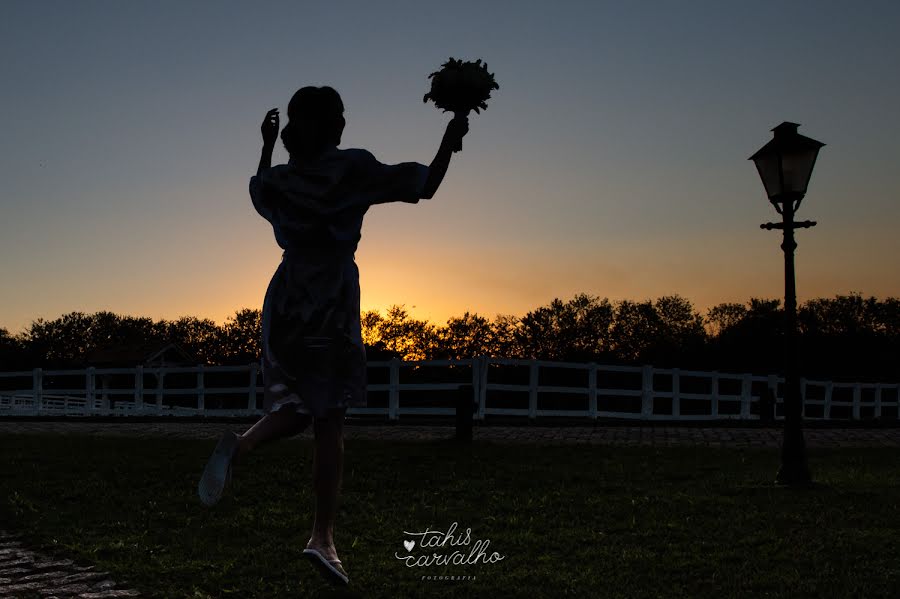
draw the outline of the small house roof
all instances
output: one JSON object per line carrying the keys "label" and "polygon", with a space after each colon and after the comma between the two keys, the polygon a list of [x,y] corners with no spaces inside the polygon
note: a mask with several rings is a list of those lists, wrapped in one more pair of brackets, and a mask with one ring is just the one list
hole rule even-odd
{"label": "small house roof", "polygon": [[197,363],[197,358],[175,342],[144,340],[132,340],[107,345],[86,353],[84,359],[89,365],[100,366],[120,365],[124,366],[151,365],[165,364],[170,365],[193,365]]}

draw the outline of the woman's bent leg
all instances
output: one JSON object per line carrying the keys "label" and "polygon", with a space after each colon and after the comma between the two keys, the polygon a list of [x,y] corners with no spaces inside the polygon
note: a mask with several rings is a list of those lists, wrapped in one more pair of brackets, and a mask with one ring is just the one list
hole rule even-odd
{"label": "woman's bent leg", "polygon": [[266,414],[239,438],[238,451],[235,457],[235,461],[248,452],[268,442],[302,433],[312,421],[312,415],[297,412],[288,405],[276,412]]}
{"label": "woman's bent leg", "polygon": [[342,480],[343,460],[343,424],[346,408],[329,410],[327,419],[316,418],[314,422],[315,442],[313,479],[316,498],[315,517],[312,535],[307,547],[318,549],[328,560],[337,559],[333,534],[338,499]]}

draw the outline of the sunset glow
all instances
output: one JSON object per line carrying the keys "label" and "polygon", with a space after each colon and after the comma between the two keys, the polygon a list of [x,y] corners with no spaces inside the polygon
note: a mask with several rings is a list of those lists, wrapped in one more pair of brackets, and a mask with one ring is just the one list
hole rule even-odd
{"label": "sunset glow", "polygon": [[[558,297],[566,300],[578,293],[637,301],[680,293],[702,312],[715,304],[784,295],[780,234],[758,228],[776,218],[748,156],[770,139],[770,129],[785,119],[801,123],[800,132],[825,142],[798,218],[818,221],[817,228],[798,232],[797,285],[798,300],[855,292],[879,297],[900,296],[900,175],[895,134],[900,129],[897,30],[900,11],[894,3],[870,3],[865,11],[830,2],[816,3],[816,10],[784,4],[683,6],[661,3],[652,11],[615,3],[510,3],[508,12],[462,3],[382,9],[362,2],[301,10],[297,3],[274,4],[262,26],[251,4],[202,5],[13,3],[6,5],[0,31],[6,61],[0,67],[2,117],[0,275],[8,288],[0,301],[0,326],[19,333],[34,319],[98,310],[168,319],[190,315],[222,322],[240,308],[258,308],[281,255],[269,226],[253,209],[246,189],[260,150],[259,124],[267,109],[285,106],[293,91],[304,84],[332,85],[343,95],[347,122],[342,147],[366,147],[384,162],[431,162],[449,116],[422,102],[429,74],[450,56],[486,59],[500,84],[484,114],[470,116],[471,130],[434,199],[370,208],[357,254],[364,311],[404,304],[414,317],[441,323],[464,312],[521,315]],[[279,143],[275,163],[288,159]]]}

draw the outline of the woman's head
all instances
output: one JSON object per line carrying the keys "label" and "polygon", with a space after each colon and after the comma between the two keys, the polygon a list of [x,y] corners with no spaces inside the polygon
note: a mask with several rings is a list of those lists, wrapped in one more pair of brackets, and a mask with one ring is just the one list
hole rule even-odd
{"label": "woman's head", "polygon": [[318,87],[308,86],[300,89],[293,95],[288,106],[288,121],[281,133],[281,138],[286,149],[292,157],[309,157],[319,155],[322,151],[339,144],[345,123],[343,115],[344,107],[340,96],[336,90],[327,86]]}

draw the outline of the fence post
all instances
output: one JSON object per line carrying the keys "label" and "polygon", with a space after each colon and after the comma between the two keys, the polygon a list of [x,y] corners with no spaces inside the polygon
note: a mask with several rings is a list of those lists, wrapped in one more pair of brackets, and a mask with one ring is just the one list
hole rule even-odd
{"label": "fence post", "polygon": [[205,411],[205,401],[204,378],[204,364],[198,364],[197,379],[198,396],[197,394],[198,410],[201,413]]}
{"label": "fence post", "polygon": [[742,380],[741,403],[741,419],[745,420],[749,419],[750,413],[750,405],[752,397],[751,393],[752,387],[752,381],[751,374],[744,374]]}
{"label": "fence post", "polygon": [[471,358],[472,378],[471,386],[472,390],[472,402],[475,407],[474,410],[476,413],[473,418],[477,416],[477,412],[478,407],[481,395],[481,385],[482,383],[481,370],[483,366],[481,356],[474,356]]}
{"label": "fence post", "polygon": [[674,419],[680,419],[680,369],[674,368],[672,371],[672,414]]}
{"label": "fence post", "polygon": [[85,404],[85,412],[88,414],[92,413],[94,409],[95,395],[95,387],[96,383],[95,376],[95,367],[91,366],[86,369],[85,380],[86,391],[85,396],[86,401]]}
{"label": "fence post", "polygon": [[597,386],[596,382],[598,369],[598,365],[594,362],[590,362],[589,367],[589,414],[590,418],[596,420],[598,417],[597,394]]}
{"label": "fence post", "polygon": [[824,411],[823,415],[825,419],[830,419],[830,415],[832,404],[833,381],[827,381],[825,388]]}
{"label": "fence post", "polygon": [[42,368],[35,368],[33,371],[33,384],[32,397],[35,409],[36,409],[38,414],[42,413],[44,407],[43,402],[43,373]]}
{"label": "fence post", "polygon": [[481,363],[480,356],[473,356],[470,360],[472,375],[471,383],[473,395],[473,403],[477,403],[479,397],[480,397],[481,375],[480,377]]}
{"label": "fence post", "polygon": [[800,391],[801,411],[801,417],[806,419],[806,409],[807,383],[807,379],[801,376],[800,381],[800,385],[801,393]]}
{"label": "fence post", "polygon": [[719,413],[719,372],[715,370],[712,374],[711,387],[711,415],[714,419],[718,419]]}
{"label": "fence post", "polygon": [[537,361],[531,361],[529,375],[529,419],[536,419],[538,388],[539,376],[538,363]]}
{"label": "fence post", "polygon": [[164,369],[161,365],[157,374],[156,404],[156,408],[157,412],[162,412],[162,404],[164,389],[164,378],[165,374]]}
{"label": "fence post", "polygon": [[399,359],[395,357],[390,359],[389,405],[389,420],[398,420],[399,400]]}
{"label": "fence post", "polygon": [[135,369],[134,405],[136,411],[143,411],[143,365],[137,365]]}
{"label": "fence post", "polygon": [[875,390],[875,398],[874,417],[880,420],[882,412],[882,387],[881,383],[876,383]]}
{"label": "fence post", "polygon": [[248,396],[248,410],[255,411],[256,407],[257,383],[259,367],[258,363],[254,361],[250,365],[250,384]]}
{"label": "fence post", "polygon": [[651,417],[653,413],[653,367],[650,365],[644,365],[642,368],[642,402],[641,415],[642,419],[647,419]]}
{"label": "fence post", "polygon": [[461,384],[458,389],[456,398],[455,413],[456,424],[455,429],[455,438],[460,441],[471,442],[473,429],[473,415],[475,411],[478,388],[480,384],[480,357],[471,357],[470,361],[472,368],[472,380],[471,384]]}
{"label": "fence post", "polygon": [[110,406],[108,394],[108,390],[109,386],[108,382],[109,374],[105,375],[102,375],[101,379],[102,381],[102,401],[101,408],[105,416],[110,413]]}
{"label": "fence post", "polygon": [[777,393],[778,379],[777,375],[769,375],[766,392],[760,403],[760,419],[766,423],[774,423],[777,411]]}
{"label": "fence post", "polygon": [[861,389],[860,383],[855,383],[853,391],[853,397],[852,416],[853,420],[860,420]]}
{"label": "fence post", "polygon": [[481,356],[480,377],[481,375],[480,394],[478,400],[479,404],[478,409],[478,419],[483,420],[485,415],[486,403],[486,398],[488,383],[489,356]]}

